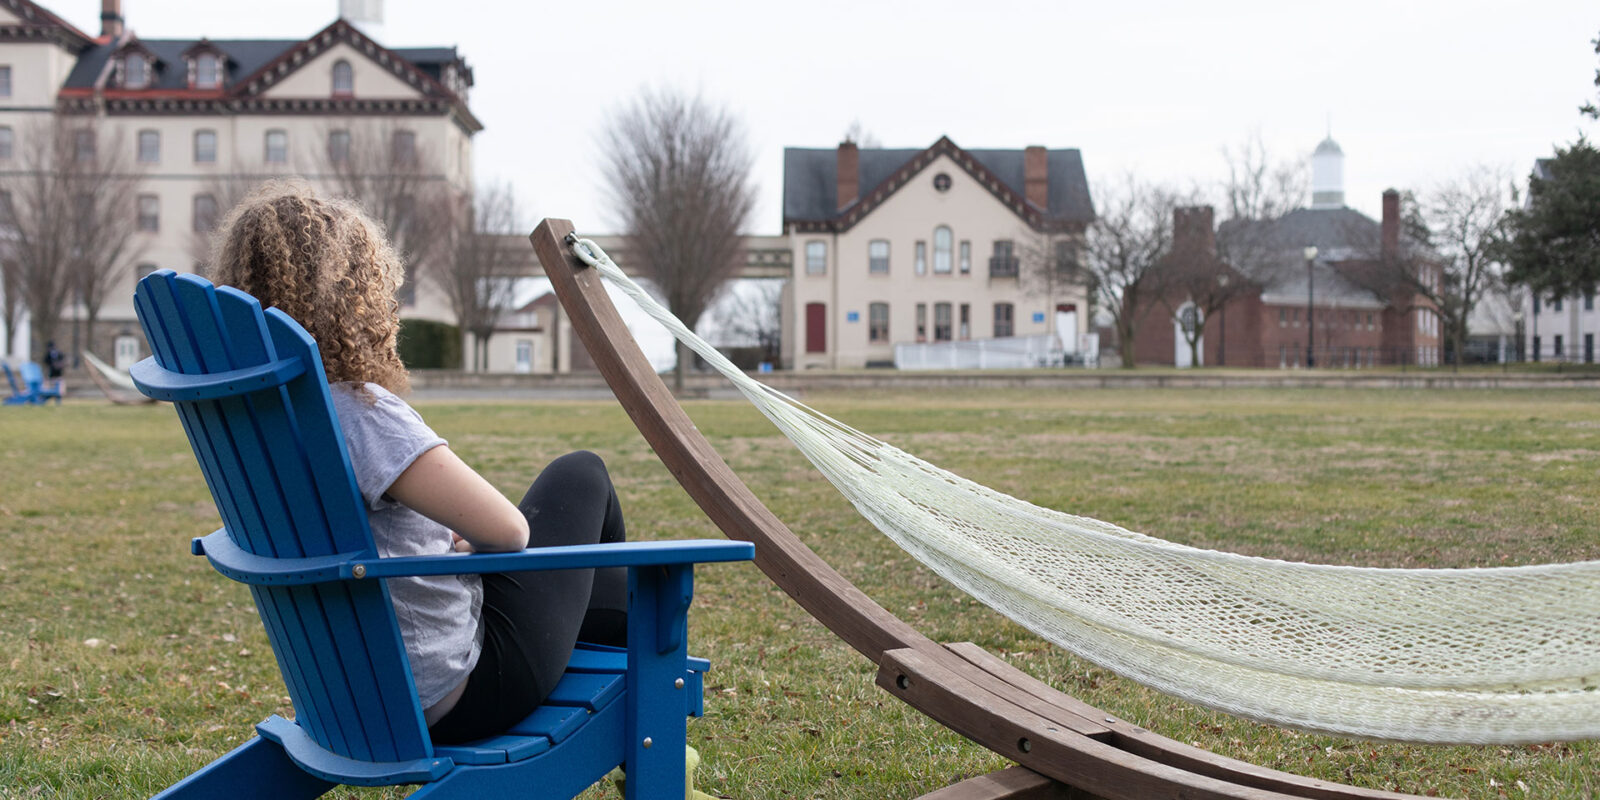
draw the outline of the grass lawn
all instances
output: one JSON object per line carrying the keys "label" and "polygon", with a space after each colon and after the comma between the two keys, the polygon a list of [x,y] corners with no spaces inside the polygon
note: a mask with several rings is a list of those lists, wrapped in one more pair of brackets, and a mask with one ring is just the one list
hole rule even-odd
{"label": "grass lawn", "polygon": [[[1460,567],[1600,559],[1600,397],[1588,389],[1547,391],[1173,390],[810,396],[813,406],[936,463],[1018,497],[1189,544],[1279,558],[1360,565]],[[115,407],[87,401],[0,413],[0,797],[145,797],[237,744],[269,713],[292,714],[247,592],[187,553],[188,538],[212,531],[219,521],[170,407]],[[1423,747],[1333,739],[1232,719],[1142,689],[1064,654],[952,590],[871,529],[761,416],[742,402],[697,401],[688,410],[735,470],[800,537],[873,598],[939,641],[974,641],[1067,692],[1167,736],[1266,766],[1358,785],[1470,798],[1600,796],[1600,746],[1593,742],[1509,747]],[[1003,761],[928,721],[873,686],[875,669],[798,609],[752,565],[702,568],[692,619],[694,650],[712,659],[705,716],[689,728],[705,759],[698,778],[703,790],[736,798],[902,798],[1003,766]],[[718,535],[611,402],[420,404],[424,415],[464,457],[515,498],[541,464],[568,450],[585,447],[604,455],[620,488],[634,539]],[[331,796],[389,797],[404,792],[340,790]]]}

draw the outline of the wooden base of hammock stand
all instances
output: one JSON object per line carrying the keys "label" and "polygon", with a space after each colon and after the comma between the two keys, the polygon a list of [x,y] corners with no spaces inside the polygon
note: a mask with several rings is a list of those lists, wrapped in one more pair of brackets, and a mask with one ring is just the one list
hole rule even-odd
{"label": "wooden base of hammock stand", "polygon": [[728,537],[756,543],[756,564],[820,623],[879,666],[878,684],[934,720],[1022,766],[962,782],[924,797],[940,800],[974,800],[1068,798],[1204,800],[1226,798],[1245,800],[1409,798],[1413,796],[1330,783],[1256,766],[1174,741],[1110,716],[1023,673],[973,644],[938,645],[881,607],[809,549],[755,497],[702,436],[639,349],[605,291],[600,276],[574,257],[563,240],[574,230],[569,220],[545,219],[529,237],[578,338],[645,439],[696,503]]}

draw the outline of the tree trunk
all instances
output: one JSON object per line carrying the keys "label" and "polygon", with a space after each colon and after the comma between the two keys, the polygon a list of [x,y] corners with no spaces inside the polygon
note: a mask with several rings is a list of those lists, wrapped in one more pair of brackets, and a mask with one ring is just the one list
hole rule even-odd
{"label": "tree trunk", "polygon": [[684,395],[685,378],[690,352],[686,344],[675,340],[676,363],[674,371],[673,394],[680,397]]}

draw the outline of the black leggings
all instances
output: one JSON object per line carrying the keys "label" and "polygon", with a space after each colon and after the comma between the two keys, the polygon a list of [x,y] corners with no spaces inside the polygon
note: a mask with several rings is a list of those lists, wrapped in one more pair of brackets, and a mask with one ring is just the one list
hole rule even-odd
{"label": "black leggings", "polygon": [[[483,640],[481,654],[456,705],[429,729],[435,744],[457,743],[499,734],[528,715],[544,701],[563,674],[576,640],[621,646],[626,642],[626,569],[614,568],[484,574],[480,628]],[[578,451],[551,461],[534,482],[519,505],[530,524],[530,547],[624,542],[625,528],[617,496],[602,460],[592,452]]]}

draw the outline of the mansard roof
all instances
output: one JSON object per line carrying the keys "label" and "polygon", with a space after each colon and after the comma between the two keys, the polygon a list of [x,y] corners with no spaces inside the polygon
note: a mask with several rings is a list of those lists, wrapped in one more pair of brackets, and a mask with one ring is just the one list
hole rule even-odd
{"label": "mansard roof", "polygon": [[944,136],[927,149],[862,148],[858,152],[859,200],[843,209],[837,209],[837,149],[785,148],[783,225],[796,225],[799,230],[847,230],[940,156],[945,154],[1023,220],[1035,228],[1058,224],[1086,225],[1095,218],[1080,152],[1076,149],[1047,149],[1049,208],[1040,208],[1026,199],[1024,179],[1024,149],[963,149]]}
{"label": "mansard roof", "polygon": [[[453,65],[471,86],[471,71],[454,48],[414,48],[390,50],[373,41],[342,18],[305,40],[140,39],[130,34],[113,41],[98,41],[82,53],[63,86],[61,98],[81,104],[98,90],[106,91],[107,111],[122,111],[186,113],[216,111],[217,102],[229,103],[229,108],[268,113],[360,113],[389,111],[413,113],[454,110],[462,127],[473,133],[483,126],[469,110],[463,97],[448,88],[442,77],[446,66]],[[316,58],[328,48],[344,42],[403,82],[418,89],[416,99],[314,98],[265,99],[260,95]],[[106,90],[98,86],[107,72],[108,62],[131,47],[140,47],[159,62],[146,88]],[[191,89],[188,80],[187,56],[207,50],[223,55],[223,83],[219,89]]]}

